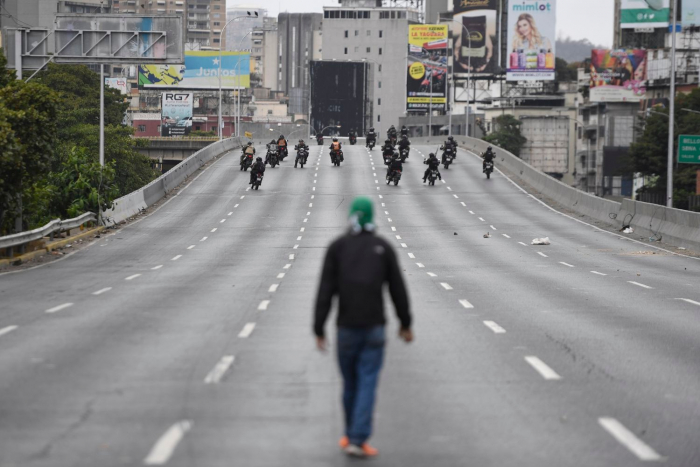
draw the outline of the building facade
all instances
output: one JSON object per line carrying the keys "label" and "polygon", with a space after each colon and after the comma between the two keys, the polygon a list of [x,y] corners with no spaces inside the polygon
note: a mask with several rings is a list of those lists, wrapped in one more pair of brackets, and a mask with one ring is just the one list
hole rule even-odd
{"label": "building facade", "polygon": [[[253,45],[253,36],[252,31],[257,28],[262,28],[268,11],[255,5],[238,5],[226,9],[226,22],[238,17],[244,16],[247,17],[231,23],[225,32],[226,40],[226,45],[225,50],[241,50],[252,51]],[[254,13],[258,14],[257,18]],[[250,17],[247,16],[250,12]]]}

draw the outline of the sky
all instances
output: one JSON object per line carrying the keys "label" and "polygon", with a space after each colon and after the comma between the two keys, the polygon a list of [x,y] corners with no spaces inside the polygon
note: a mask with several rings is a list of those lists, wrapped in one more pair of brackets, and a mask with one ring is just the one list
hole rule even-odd
{"label": "sky", "polygon": [[[570,37],[574,39],[582,39],[586,38],[596,45],[607,47],[612,46],[614,13],[614,0],[557,0],[557,25],[558,37]],[[250,5],[257,5],[268,10],[268,14],[276,16],[280,11],[297,12],[322,12],[323,6],[339,6],[338,0],[297,0],[293,1],[263,0],[227,0],[227,5],[232,6],[241,4]]]}

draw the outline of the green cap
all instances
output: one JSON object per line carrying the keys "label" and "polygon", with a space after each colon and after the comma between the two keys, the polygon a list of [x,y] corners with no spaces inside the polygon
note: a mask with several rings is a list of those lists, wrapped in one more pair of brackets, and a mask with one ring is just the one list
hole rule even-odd
{"label": "green cap", "polygon": [[371,224],[373,220],[373,206],[372,201],[368,198],[363,196],[359,196],[354,199],[351,205],[349,215],[352,216],[356,216],[358,224],[363,227],[368,224]]}

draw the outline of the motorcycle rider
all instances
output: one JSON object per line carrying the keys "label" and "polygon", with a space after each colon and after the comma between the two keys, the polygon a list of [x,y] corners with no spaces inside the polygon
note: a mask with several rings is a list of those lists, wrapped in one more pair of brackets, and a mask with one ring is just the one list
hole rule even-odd
{"label": "motorcycle rider", "polygon": [[246,156],[251,155],[255,155],[256,151],[254,147],[252,142],[249,141],[245,147],[243,148],[241,157],[240,158],[240,164],[243,164],[243,162]]}
{"label": "motorcycle rider", "polygon": [[399,154],[405,149],[408,149],[410,153],[410,143],[406,135],[402,135],[401,139],[398,144]]}
{"label": "motorcycle rider", "polygon": [[370,142],[376,142],[377,135],[373,127],[372,128],[371,127],[366,135],[366,147],[369,147]]}
{"label": "motorcycle rider", "polygon": [[381,147],[383,158],[385,158],[385,156],[392,156],[392,158],[395,154],[394,146],[392,144],[390,139],[387,139],[382,147]]}
{"label": "motorcycle rider", "polygon": [[251,167],[250,180],[249,184],[252,185],[256,179],[258,174],[263,173],[264,175],[265,169],[265,165],[261,157],[257,157],[256,160]]}
{"label": "motorcycle rider", "polygon": [[356,137],[356,133],[354,129],[351,129],[349,132],[348,136],[349,138],[350,139],[354,137]]}
{"label": "motorcycle rider", "polygon": [[330,155],[331,153],[331,160],[332,158],[332,153],[337,150],[341,162],[345,160],[342,154],[342,146],[337,137],[334,137],[330,146],[329,147],[331,150]]}
{"label": "motorcycle rider", "polygon": [[392,125],[387,132],[387,138],[391,140],[392,139],[397,139],[397,132],[396,128]]}
{"label": "motorcycle rider", "polygon": [[489,162],[493,163],[496,156],[494,152],[490,146],[489,146],[486,151],[481,157],[485,160],[484,161],[482,165],[482,172],[486,173],[485,172],[486,168],[486,163]]}
{"label": "motorcycle rider", "polygon": [[441,175],[439,171],[440,162],[437,158],[434,153],[430,153],[428,159],[423,162],[428,165],[428,169],[424,172],[423,183],[425,183],[429,175],[432,170],[436,170],[439,178],[441,181]]}
{"label": "motorcycle rider", "polygon": [[395,153],[392,157],[391,161],[387,168],[386,180],[387,178],[388,180],[393,173],[393,172],[397,170],[399,171],[403,171],[402,162],[400,157],[396,154]]}
{"label": "motorcycle rider", "polygon": [[403,125],[400,131],[400,133],[402,137],[404,136],[408,137],[408,130],[406,126],[404,125]]}
{"label": "motorcycle rider", "polygon": [[445,152],[448,147],[452,149],[452,153],[453,159],[456,159],[457,155],[457,149],[458,145],[457,144],[454,140],[453,136],[449,136],[448,138],[440,148],[443,151],[442,156],[442,162],[444,165],[445,161]]}
{"label": "motorcycle rider", "polygon": [[[297,152],[302,149],[306,150],[306,154],[304,158],[304,164],[308,163],[307,162],[308,157],[309,153],[309,148],[306,144],[303,139],[300,139],[297,145],[295,145],[295,149]],[[295,164],[296,166],[296,161]]]}
{"label": "motorcycle rider", "polygon": [[[268,165],[270,161],[270,157],[272,153],[277,153],[278,151],[277,140],[276,142],[274,139],[269,142],[267,146],[267,151],[264,163]],[[278,156],[278,161],[279,159],[279,154]]]}
{"label": "motorcycle rider", "polygon": [[278,148],[280,149],[280,160],[288,155],[287,148],[288,143],[284,136],[285,135],[280,135],[277,141]]}

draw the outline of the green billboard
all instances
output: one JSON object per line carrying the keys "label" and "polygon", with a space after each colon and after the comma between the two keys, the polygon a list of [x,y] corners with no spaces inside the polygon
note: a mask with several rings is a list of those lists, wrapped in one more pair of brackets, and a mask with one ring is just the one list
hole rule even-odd
{"label": "green billboard", "polygon": [[700,164],[700,135],[680,135],[678,145],[678,163]]}

